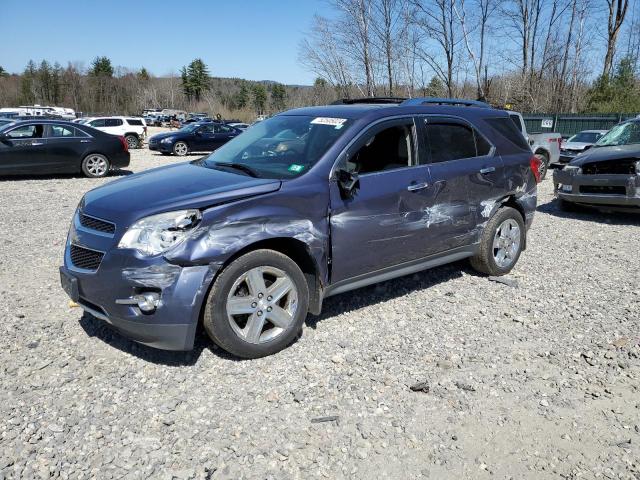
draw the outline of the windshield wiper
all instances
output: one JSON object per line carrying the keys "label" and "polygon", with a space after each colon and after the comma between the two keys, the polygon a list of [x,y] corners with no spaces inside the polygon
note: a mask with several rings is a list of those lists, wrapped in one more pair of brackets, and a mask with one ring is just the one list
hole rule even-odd
{"label": "windshield wiper", "polygon": [[218,166],[231,168],[242,171],[252,177],[257,178],[260,176],[257,171],[250,167],[244,164],[232,162],[214,162],[212,166]]}

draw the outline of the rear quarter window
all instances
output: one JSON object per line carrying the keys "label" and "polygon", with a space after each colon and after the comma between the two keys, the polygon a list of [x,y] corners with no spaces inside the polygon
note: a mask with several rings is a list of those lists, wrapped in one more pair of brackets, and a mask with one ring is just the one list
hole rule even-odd
{"label": "rear quarter window", "polygon": [[120,119],[106,119],[105,122],[105,126],[108,127],[114,127],[121,126],[123,123],[124,122]]}
{"label": "rear quarter window", "polygon": [[529,146],[521,132],[516,127],[512,119],[505,117],[494,117],[492,118],[485,118],[484,120],[493,130],[506,139],[512,144],[522,150],[530,150]]}

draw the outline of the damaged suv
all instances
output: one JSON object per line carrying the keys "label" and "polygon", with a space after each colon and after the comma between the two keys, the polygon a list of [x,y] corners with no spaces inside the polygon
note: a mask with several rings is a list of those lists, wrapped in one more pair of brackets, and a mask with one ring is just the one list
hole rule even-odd
{"label": "damaged suv", "polygon": [[86,194],[77,209],[69,232],[60,276],[63,288],[85,311],[109,323],[135,341],[161,349],[191,350],[200,323],[215,343],[239,357],[254,358],[272,354],[286,347],[297,337],[308,313],[319,314],[325,297],[469,257],[476,270],[490,275],[506,275],[519,259],[536,206],[539,163],[506,113],[478,102],[442,99],[368,99],[327,106],[291,110],[261,122],[208,156],[195,161],[171,165],[113,181]]}
{"label": "damaged suv", "polygon": [[597,141],[591,149],[577,156],[561,170],[554,171],[554,189],[560,208],[570,210],[578,206],[595,207],[602,210],[617,211],[640,211],[640,117],[618,124]]}

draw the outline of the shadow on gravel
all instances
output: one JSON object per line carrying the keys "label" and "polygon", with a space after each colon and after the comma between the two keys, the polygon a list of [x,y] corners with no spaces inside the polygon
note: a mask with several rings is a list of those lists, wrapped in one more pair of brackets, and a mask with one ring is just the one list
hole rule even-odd
{"label": "shadow on gravel", "polygon": [[464,260],[407,276],[366,287],[327,298],[323,303],[321,316],[307,316],[306,326],[315,329],[320,321],[350,311],[388,301],[411,293],[415,291],[427,289],[436,285],[461,277],[463,273],[475,276],[479,275],[469,266],[467,261]]}
{"label": "shadow on gravel", "polygon": [[573,219],[615,225],[629,225],[640,226],[640,208],[637,213],[631,212],[604,212],[593,208],[577,206],[575,211],[564,211],[560,209],[557,200],[538,205],[537,211],[561,218]]}
{"label": "shadow on gravel", "polygon": [[[22,181],[43,180],[66,179],[70,179],[74,178],[88,180],[88,178],[78,172],[74,174],[60,174],[38,175],[26,175],[4,176],[0,175],[0,182],[5,181]],[[111,171],[106,178],[126,176],[133,174],[133,171],[120,169]]]}

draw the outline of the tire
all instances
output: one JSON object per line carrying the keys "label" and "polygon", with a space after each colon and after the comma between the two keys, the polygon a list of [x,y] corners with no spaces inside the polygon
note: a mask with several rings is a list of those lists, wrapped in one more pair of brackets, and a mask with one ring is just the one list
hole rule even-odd
{"label": "tire", "polygon": [[125,135],[125,137],[129,149],[135,149],[139,148],[140,144],[139,138],[136,135],[129,134]]}
{"label": "tire", "polygon": [[[521,253],[525,240],[526,231],[522,215],[516,209],[509,207],[501,207],[488,222],[482,233],[478,252],[470,261],[473,268],[480,273],[496,276],[508,274],[516,264]],[[517,226],[517,231],[513,228]]]}
{"label": "tire", "polygon": [[[287,256],[275,251],[262,249],[250,252],[236,259],[223,270],[214,282],[207,299],[203,319],[204,328],[211,339],[223,349],[236,356],[243,358],[259,358],[273,354],[289,346],[299,334],[308,311],[309,293],[305,276],[297,264]],[[237,314],[232,314],[229,309],[232,302],[236,304]],[[274,297],[281,297],[270,300],[270,293],[275,293]],[[282,294],[288,284],[290,289]]]}
{"label": "tire", "polygon": [[189,148],[185,141],[179,141],[174,144],[173,151],[173,153],[178,156],[184,156],[188,154],[189,152]]}
{"label": "tire", "polygon": [[549,167],[549,163],[550,161],[546,154],[542,153],[536,153],[535,156],[539,159],[540,163],[539,172],[540,182],[542,182],[545,178],[547,174]]}
{"label": "tire", "polygon": [[108,175],[110,168],[110,162],[104,155],[93,153],[86,156],[83,160],[81,166],[83,174],[90,178],[101,178]]}

